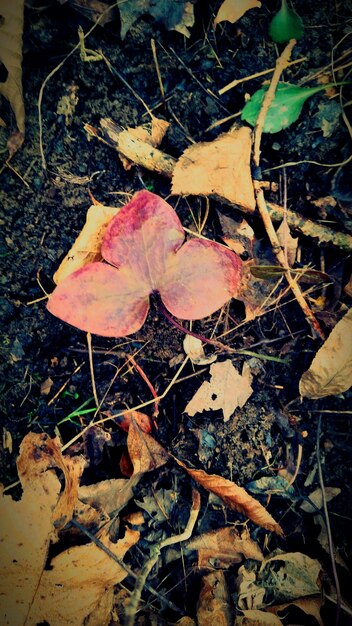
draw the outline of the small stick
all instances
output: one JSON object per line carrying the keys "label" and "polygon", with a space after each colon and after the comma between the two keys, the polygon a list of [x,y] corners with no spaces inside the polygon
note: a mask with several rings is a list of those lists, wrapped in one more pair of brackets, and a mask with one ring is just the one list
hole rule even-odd
{"label": "small stick", "polygon": [[[266,70],[261,71],[246,77],[234,80],[219,90],[219,96],[225,93],[229,90],[244,82],[260,77],[275,71],[275,68],[271,68]],[[286,67],[303,62],[303,61],[307,60],[307,57],[303,57],[296,60],[288,62]]]}
{"label": "small stick", "polygon": [[[260,181],[254,179],[253,183],[258,209],[264,225],[275,255],[279,263],[285,270],[285,277],[298,303],[310,324],[315,334],[324,340],[325,335],[313,313],[306,301],[297,280],[294,279],[287,266],[284,252],[281,247],[269,213],[267,207],[264,196],[263,190],[260,185]],[[265,119],[271,103],[274,98],[276,89],[282,72],[287,65],[289,59],[292,51],[296,43],[296,39],[291,39],[280,56],[277,61],[275,70],[269,87],[265,95],[261,109],[259,113],[254,132],[254,138],[253,159],[254,165],[258,168],[260,164],[260,148]]]}
{"label": "small stick", "polygon": [[89,361],[91,376],[92,388],[93,394],[97,409],[97,413],[99,410],[100,404],[98,399],[96,385],[95,381],[94,368],[92,349],[92,336],[90,332],[88,332],[87,335],[87,343],[88,349]]}
{"label": "small stick", "polygon": [[163,84],[159,65],[157,55],[155,41],[152,37],[151,39],[151,46],[153,57],[154,62],[158,79],[161,96],[164,103],[165,101],[165,92]]}
{"label": "small stick", "polygon": [[129,361],[134,367],[137,371],[141,377],[146,383],[150,390],[155,401],[154,403],[153,418],[157,418],[159,414],[159,401],[158,396],[154,387],[142,368],[138,365],[133,356],[130,355],[126,360],[127,364]]}
{"label": "small stick", "polygon": [[136,581],[136,584],[130,598],[130,601],[126,608],[125,622],[125,626],[134,626],[135,620],[143,589],[146,585],[146,581],[151,571],[159,558],[161,550],[165,547],[188,540],[191,536],[200,511],[201,503],[200,493],[196,489],[192,489],[192,505],[188,521],[185,530],[181,534],[169,537],[152,547],[152,554],[150,558],[143,566]]}

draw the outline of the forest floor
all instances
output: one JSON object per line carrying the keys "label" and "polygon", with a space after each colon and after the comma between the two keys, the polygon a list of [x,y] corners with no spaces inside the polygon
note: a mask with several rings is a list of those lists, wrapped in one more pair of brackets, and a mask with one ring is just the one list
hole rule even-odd
{"label": "forest floor", "polygon": [[[106,206],[121,206],[137,191],[147,188],[173,205],[184,227],[195,230],[205,218],[201,235],[222,242],[220,214],[234,219],[245,218],[253,230],[254,246],[265,265],[274,263],[269,241],[258,214],[244,215],[239,208],[211,198],[170,196],[170,180],[136,165],[126,170],[116,150],[84,132],[85,123],[99,129],[100,118],[110,118],[124,129],[149,122],[148,110],[171,123],[160,149],[177,159],[192,142],[209,142],[230,129],[248,96],[260,88],[267,75],[242,82],[219,97],[219,90],[230,82],[274,67],[279,50],[268,38],[268,24],[278,6],[270,0],[235,23],[223,22],[214,30],[212,23],[221,2],[195,3],[195,23],[188,39],[145,15],[136,21],[121,41],[118,19],[93,30],[86,40],[86,48],[104,53],[100,60],[85,62],[76,49],[79,25],[86,33],[93,24],[68,4],[31,2],[25,11],[23,86],[26,110],[26,135],[24,144],[1,173],[1,312],[3,321],[0,349],[2,359],[1,392],[2,427],[1,482],[6,486],[17,482],[16,461],[22,439],[30,432],[59,436],[63,445],[76,438],[68,453],[85,455],[87,462],[80,484],[89,486],[108,479],[126,478],[126,434],[113,418],[77,437],[95,416],[95,421],[152,400],[145,376],[161,398],[154,437],[167,451],[191,467],[236,482],[262,503],[285,532],[281,537],[264,529],[201,488],[201,507],[195,534],[228,527],[247,528],[265,556],[276,552],[304,554],[321,566],[315,606],[322,606],[322,621],[297,607],[279,614],[283,624],[352,624],[352,610],[345,607],[336,623],[336,581],[331,554],[321,540],[324,514],[315,509],[305,511],[301,507],[313,491],[337,488],[328,508],[343,603],[351,603],[352,467],[351,391],[315,400],[300,398],[298,383],[323,342],[315,335],[291,292],[277,299],[276,306],[264,306],[261,314],[246,322],[243,302],[233,301],[211,317],[193,323],[192,329],[207,337],[219,337],[238,353],[230,354],[206,345],[206,354],[216,354],[218,363],[229,359],[240,373],[246,361],[251,368],[253,393],[242,407],[236,408],[226,422],[221,409],[187,414],[184,409],[202,383],[210,379],[209,366],[185,362],[184,334],[161,318],[154,301],[141,331],[121,339],[93,336],[94,392],[86,334],[57,319],[46,310],[46,295],[54,291],[53,275],[81,230],[93,198]],[[266,200],[282,206],[286,187],[288,208],[322,225],[351,235],[350,162],[343,167],[351,152],[350,100],[342,110],[338,90],[331,100],[323,91],[307,101],[297,122],[276,134],[263,134],[261,146],[262,177],[272,185],[265,193]],[[200,566],[195,551],[190,549],[161,558],[147,581],[159,592],[156,598],[144,589],[137,623],[174,623],[183,615],[205,624],[198,613],[201,582],[211,567],[224,572],[231,603],[229,624],[242,610],[286,603],[292,598],[276,592],[274,584],[262,605],[238,605],[238,571],[243,562],[217,563],[217,551],[211,546],[211,564]],[[181,532],[187,524],[192,498],[192,478],[171,460],[141,478],[122,514],[144,511],[144,521],[138,527],[142,537],[128,555],[129,566],[138,573],[154,544]],[[298,85],[314,75],[347,80],[351,65],[351,24],[346,3],[295,1],[295,8],[305,23],[305,33],[295,46],[292,58],[304,60],[285,69],[284,80]],[[329,274],[333,285],[312,288],[307,298],[326,336],[350,306],[350,251],[298,233],[299,262]],[[283,494],[275,481],[285,468],[294,478],[289,494]],[[50,557],[75,542],[66,530],[55,547]],[[164,95],[162,91],[150,41],[154,40]],[[135,583],[130,576],[124,582],[127,598]],[[263,477],[273,479],[271,486],[252,483]],[[70,102],[71,109],[65,118],[62,102]],[[2,146],[6,144],[6,130],[0,127]],[[150,404],[140,410],[152,415]],[[18,486],[11,493],[20,498]],[[11,122],[7,109],[2,117]]]}

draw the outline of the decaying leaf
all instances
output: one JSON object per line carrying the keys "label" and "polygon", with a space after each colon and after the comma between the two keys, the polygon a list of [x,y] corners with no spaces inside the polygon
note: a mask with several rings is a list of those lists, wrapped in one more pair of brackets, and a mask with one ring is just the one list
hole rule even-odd
{"label": "decaying leaf", "polygon": [[210,368],[211,380],[204,382],[187,405],[185,411],[188,415],[193,416],[198,412],[202,412],[205,410],[222,410],[225,422],[229,420],[231,415],[237,407],[242,407],[253,392],[251,385],[251,375],[247,368],[242,376],[233,366],[231,360],[229,360],[212,364]]}
{"label": "decaying leaf", "polygon": [[222,239],[230,248],[232,250],[238,254],[243,254],[245,251],[251,258],[253,255],[253,246],[255,238],[254,232],[252,228],[244,218],[239,221],[235,221],[234,219],[223,214],[218,211],[217,212],[222,231]]}
{"label": "decaying leaf", "polygon": [[[76,546],[61,553],[52,559],[50,563],[50,569],[44,571],[26,622],[29,626],[33,626],[45,622],[52,624],[70,624],[79,626],[84,623],[108,624],[110,619],[113,605],[113,587],[128,575],[121,564],[114,560],[114,556],[121,562],[125,554],[139,540],[139,532],[126,528],[124,537],[115,543],[110,540],[105,533],[98,538],[110,552],[109,555],[93,542],[80,546]],[[99,622],[88,621],[91,614],[98,610],[99,606]]]}
{"label": "decaying leaf", "polygon": [[244,558],[252,559],[262,561],[264,557],[257,543],[251,539],[250,534],[246,528],[241,533],[234,527],[227,527],[203,533],[191,539],[187,544],[187,548],[198,551],[198,568],[213,566],[217,568],[225,569],[229,567],[234,563],[238,563]]}
{"label": "decaying leaf", "polygon": [[258,609],[253,609],[249,610],[243,610],[243,616],[236,616],[235,626],[282,626],[282,621],[277,616]]}
{"label": "decaying leaf", "polygon": [[249,212],[253,212],[255,208],[255,200],[250,169],[251,147],[251,131],[246,127],[242,127],[232,132],[224,133],[212,142],[206,142],[195,144],[186,149],[177,162],[174,171],[172,181],[172,193],[182,195],[194,195],[215,196],[239,205]]}
{"label": "decaying leaf", "polygon": [[123,40],[133,24],[143,15],[150,15],[157,21],[162,23],[168,30],[176,30],[187,37],[191,36],[187,27],[193,27],[194,21],[193,3],[185,0],[180,0],[170,4],[169,0],[125,0],[119,4],[119,8],[121,20],[121,37]]}
{"label": "decaying leaf", "polygon": [[183,347],[185,352],[189,357],[192,363],[198,365],[207,365],[212,363],[217,360],[217,354],[206,356],[203,348],[201,340],[197,338],[187,334],[183,342]]}
{"label": "decaying leaf", "polygon": [[[44,453],[45,435],[37,435],[37,444],[43,448],[37,452],[32,437],[26,436],[21,444],[18,465],[19,476],[23,489],[22,500],[14,501],[10,495],[1,495],[0,506],[0,621],[3,625],[24,624],[31,603],[41,577],[47,556],[50,540],[56,540],[56,532],[53,525],[53,514],[58,501],[61,485],[54,471],[50,470],[52,458]],[[38,455],[38,464],[35,460]]]}
{"label": "decaying leaf", "polygon": [[287,256],[287,261],[288,267],[292,267],[296,259],[297,250],[298,244],[298,238],[293,238],[290,232],[289,226],[286,220],[283,220],[277,230],[277,235],[279,242]]}
{"label": "decaying leaf", "polygon": [[201,586],[197,606],[197,622],[198,626],[214,626],[215,624],[223,626],[232,626],[233,622],[233,613],[232,604],[228,587],[223,571],[219,570],[208,574],[202,577]]}
{"label": "decaying leaf", "polygon": [[247,11],[253,8],[261,7],[261,2],[258,0],[225,0],[221,5],[214,21],[214,26],[220,22],[225,21],[225,20],[233,23],[240,19]]}
{"label": "decaying leaf", "polygon": [[163,465],[169,460],[169,456],[165,449],[150,435],[147,433],[142,431],[134,419],[132,419],[130,425],[128,433],[127,444],[129,454],[133,467],[134,475],[136,475],[154,470]]}
{"label": "decaying leaf", "polygon": [[[229,250],[210,240],[192,239],[183,245],[185,234],[181,223],[172,207],[158,196],[148,191],[140,191],[119,212],[110,222],[103,237],[101,253],[107,263],[97,262],[89,263],[69,275],[56,287],[48,302],[48,310],[61,319],[85,331],[104,336],[122,336],[134,333],[144,324],[149,308],[149,294],[158,293],[163,303],[170,313],[182,319],[199,319],[210,315],[237,294],[241,273],[242,260]],[[207,290],[203,289],[206,280]]]}
{"label": "decaying leaf", "polygon": [[[126,130],[122,130],[119,135],[121,141],[121,136],[125,135],[125,141],[129,140],[133,142],[136,140],[144,143],[156,148],[160,145],[170,124],[170,123],[162,119],[157,118],[153,116],[150,123],[145,124],[134,128],[129,126]],[[134,165],[133,161],[130,160],[121,153],[119,153],[120,158],[124,167],[128,172]]]}
{"label": "decaying leaf", "polygon": [[275,615],[280,615],[284,620],[289,614],[290,608],[295,607],[299,609],[308,616],[313,616],[317,622],[319,626],[324,626],[320,613],[320,610],[323,604],[323,600],[320,594],[319,596],[314,597],[299,598],[280,605],[270,606],[266,608],[267,612],[271,613]]}
{"label": "decaying leaf", "polygon": [[240,487],[233,482],[222,477],[212,474],[208,474],[202,470],[195,470],[188,467],[181,461],[173,457],[176,462],[187,471],[188,474],[199,484],[208,491],[214,494],[222,500],[226,506],[245,515],[255,523],[279,535],[283,535],[282,529],[279,525],[262,505],[245,491],[242,487]]}
{"label": "decaying leaf", "polygon": [[[8,73],[5,81],[0,83],[0,93],[8,100],[15,115],[17,126],[23,142],[25,130],[25,114],[22,90],[22,41],[24,9],[24,1],[8,2],[7,0],[0,0],[0,13],[1,17],[0,30],[0,61],[4,66]],[[16,141],[16,148],[20,142]]]}
{"label": "decaying leaf", "polygon": [[[323,500],[322,489],[319,487],[312,492],[309,496],[309,500],[314,504],[312,505],[308,500],[301,503],[300,509],[308,513],[317,513],[317,509],[321,509],[323,505]],[[341,489],[336,487],[328,486],[324,488],[326,502],[330,501],[341,493]]]}
{"label": "decaying leaf", "polygon": [[101,251],[102,241],[108,225],[111,220],[118,212],[120,208],[114,207],[109,207],[100,204],[93,205],[88,209],[85,224],[83,228],[70,250],[61,263],[58,269],[55,273],[53,279],[56,284],[59,284],[62,280],[75,271],[83,267],[89,263],[102,260]]}
{"label": "decaying leaf", "polygon": [[299,391],[301,396],[313,399],[317,399],[323,397],[342,393],[350,388],[352,384],[352,309],[349,310],[336,325],[323,345],[318,351],[309,368],[302,376],[299,383]]}
{"label": "decaying leaf", "polygon": [[88,504],[98,510],[102,511],[108,515],[125,506],[133,495],[131,483],[128,479],[108,479],[92,485],[84,486],[79,487],[78,493],[78,497],[81,502]]}
{"label": "decaying leaf", "polygon": [[261,565],[259,572],[259,580],[264,587],[270,592],[277,603],[293,599],[316,594],[320,592],[319,577],[321,566],[319,562],[300,552],[293,553],[285,553],[266,558]]}

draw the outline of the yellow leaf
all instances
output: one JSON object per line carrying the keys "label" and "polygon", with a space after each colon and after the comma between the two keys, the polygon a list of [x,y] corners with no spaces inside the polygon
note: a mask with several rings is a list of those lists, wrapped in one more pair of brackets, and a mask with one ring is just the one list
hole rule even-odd
{"label": "yellow leaf", "polygon": [[318,351],[309,368],[302,376],[299,383],[299,391],[301,396],[313,399],[317,399],[323,397],[342,393],[350,388],[352,384],[352,309],[350,309],[336,325],[323,345]]}
{"label": "yellow leaf", "polygon": [[8,100],[15,115],[18,128],[21,134],[24,135],[25,129],[25,114],[22,90],[22,43],[24,0],[16,0],[12,3],[7,0],[0,0],[0,14],[2,18],[0,25],[0,62],[2,62],[8,73],[7,78],[4,82],[0,83],[0,93]]}
{"label": "yellow leaf", "polygon": [[233,23],[240,19],[247,11],[253,8],[261,7],[261,2],[258,0],[225,0],[220,7],[216,17],[214,21],[214,26],[220,22],[225,21],[225,20]]}
{"label": "yellow leaf", "polygon": [[82,230],[70,250],[61,263],[53,278],[55,283],[58,284],[71,273],[91,262],[99,261],[103,258],[100,253],[103,238],[107,227],[113,216],[117,214],[120,208],[115,207],[109,207],[100,204],[93,205],[87,210],[86,222]]}
{"label": "yellow leaf", "polygon": [[253,212],[255,208],[255,200],[250,169],[251,147],[251,130],[247,127],[242,127],[236,131],[223,134],[214,141],[195,144],[186,149],[177,162],[174,169],[172,181],[172,193],[182,195],[194,195],[215,196],[239,205],[248,211]]}

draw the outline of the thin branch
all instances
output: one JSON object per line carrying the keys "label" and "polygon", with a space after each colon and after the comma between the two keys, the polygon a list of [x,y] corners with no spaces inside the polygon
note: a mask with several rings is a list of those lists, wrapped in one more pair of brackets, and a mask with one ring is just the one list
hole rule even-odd
{"label": "thin branch", "polygon": [[[253,183],[258,209],[278,263],[285,269],[285,277],[296,299],[311,327],[315,334],[325,340],[325,336],[318,322],[304,297],[300,287],[297,281],[291,274],[287,266],[284,252],[281,247],[268,210],[263,191],[260,185],[260,181],[254,179]],[[257,169],[260,165],[260,147],[262,134],[267,113],[274,98],[277,86],[282,72],[286,67],[296,40],[292,39],[287,45],[281,55],[277,60],[276,67],[269,87],[265,95],[261,109],[259,113],[254,132],[253,162]]]}
{"label": "thin branch", "polygon": [[140,601],[143,589],[146,585],[146,581],[151,571],[157,562],[159,558],[161,550],[165,547],[188,540],[191,536],[200,511],[201,501],[199,492],[193,488],[192,495],[192,504],[189,518],[185,530],[181,534],[169,537],[158,544],[152,547],[152,555],[144,565],[140,572],[130,599],[128,606],[126,607],[125,626],[134,626],[135,619]]}

